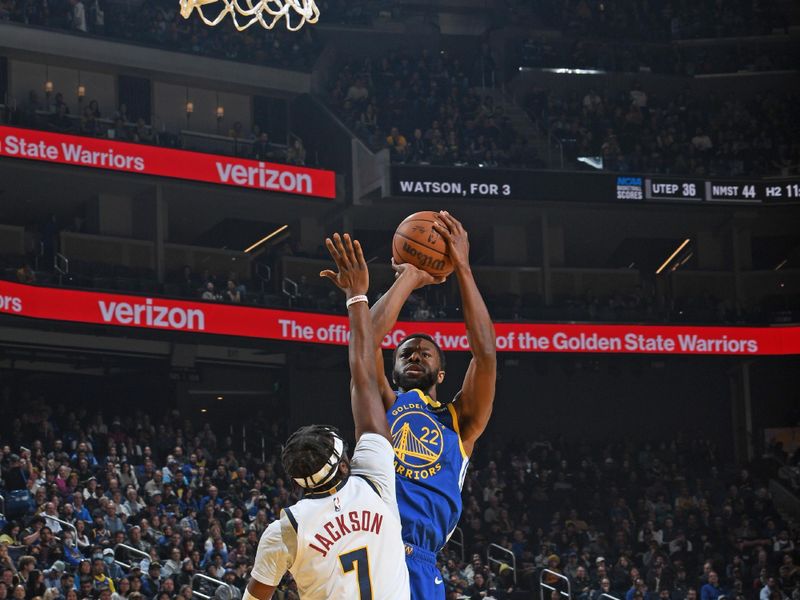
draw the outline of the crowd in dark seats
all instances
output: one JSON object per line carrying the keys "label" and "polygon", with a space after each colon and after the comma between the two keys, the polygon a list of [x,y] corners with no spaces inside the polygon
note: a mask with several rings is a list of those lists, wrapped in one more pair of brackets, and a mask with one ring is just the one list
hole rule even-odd
{"label": "crowd in dark seats", "polygon": [[254,301],[248,297],[248,282],[243,281],[236,271],[230,271],[226,277],[217,276],[206,269],[201,273],[195,273],[190,266],[186,265],[178,272],[173,273],[168,276],[163,289],[167,295],[198,298],[208,301],[223,302],[238,304]]}
{"label": "crowd in dark seats", "polygon": [[[459,529],[438,558],[449,600],[527,598],[538,589],[540,576],[558,591],[567,591],[545,568],[570,580],[571,600],[597,600],[601,593],[631,600],[791,600],[800,598],[799,531],[777,512],[764,482],[745,468],[736,469],[721,457],[722,451],[701,436],[680,435],[668,442],[608,442],[601,445],[531,438],[509,443],[488,436],[478,445],[463,486],[464,509]],[[191,600],[193,591],[213,595],[213,588],[194,578],[198,572],[231,585],[233,598],[241,598],[261,533],[297,495],[284,477],[278,457],[285,432],[281,415],[260,413],[252,424],[265,436],[262,457],[237,450],[231,437],[172,411],[154,416],[140,411],[107,413],[28,397],[24,413],[11,403],[4,403],[0,447],[5,522],[0,539],[0,597],[21,600]],[[288,575],[278,589],[278,600],[297,600],[295,585]],[[493,563],[486,561],[490,543],[510,551],[510,555],[492,550]],[[800,451],[783,460],[797,467]]]}
{"label": "crowd in dark seats", "polygon": [[520,44],[516,66],[539,68],[576,68],[629,73],[646,72],[692,76],[722,73],[757,72],[795,69],[798,44],[785,41],[761,41],[720,43],[690,46],[669,44],[635,43],[623,41],[600,41],[582,38],[573,40],[549,38],[542,36],[538,38],[527,38]]}
{"label": "crowd in dark seats", "polygon": [[369,26],[382,8],[391,12],[392,6],[387,0],[379,3],[372,0],[322,0],[317,3],[321,12],[319,24],[324,25],[333,25],[337,24],[344,25]]}
{"label": "crowd in dark seats", "polygon": [[[265,460],[234,451],[231,438],[185,419],[175,411],[156,418],[142,412],[105,417],[100,410],[88,416],[85,408],[51,404],[32,399],[23,414],[4,403],[1,459],[4,497],[4,525],[0,543],[0,596],[26,600],[129,600],[191,600],[193,591],[213,596],[215,586],[193,578],[197,572],[232,585],[232,598],[241,598],[261,533],[283,507],[295,500],[291,490],[285,487],[277,457],[284,434],[278,417],[260,418],[257,426],[265,437]],[[296,589],[288,577],[275,598],[282,600],[297,600]]]}
{"label": "crowd in dark seats", "polygon": [[789,16],[779,2],[753,2],[749,0],[651,0],[645,3],[634,0],[545,0],[537,3],[533,11],[535,17],[567,33],[585,37],[608,38],[614,39],[667,40],[763,35],[779,30],[787,33],[790,23]]}
{"label": "crowd in dark seats", "polygon": [[[44,27],[69,30],[77,33],[88,34],[216,58],[266,65],[295,70],[310,70],[319,49],[310,27],[305,27],[299,32],[288,32],[281,22],[271,30],[266,30],[257,24],[243,32],[237,32],[228,18],[215,27],[206,26],[195,13],[187,20],[180,15],[178,2],[170,0],[147,0],[143,3],[106,5],[105,0],[62,0],[55,2],[42,2],[34,0],[5,0],[2,10],[6,19]],[[205,6],[206,16],[215,16],[222,8]]]}
{"label": "crowd in dark seats", "polygon": [[[516,558],[517,582],[527,589],[537,589],[540,576],[558,592],[545,591],[545,597],[559,598],[566,585],[556,577],[541,571],[545,568],[569,578],[572,600],[597,600],[603,592],[618,598],[642,600],[783,600],[800,598],[800,531],[778,514],[765,482],[745,468],[735,469],[721,457],[721,450],[701,436],[680,435],[671,441],[658,443],[614,442],[596,446],[543,439],[504,446],[479,445],[463,487],[464,511],[461,521],[468,556],[485,557],[488,544],[497,544],[511,551]],[[472,564],[465,569],[449,562],[444,570],[449,586],[479,599]],[[786,461],[798,465],[800,450]]]}
{"label": "crowd in dark seats", "polygon": [[784,90],[764,90],[748,99],[740,99],[728,94],[702,93],[686,88],[669,95],[658,95],[637,82],[627,90],[617,91],[586,88],[580,92],[562,93],[538,89],[529,95],[526,105],[532,117],[561,141],[569,166],[576,166],[575,157],[601,157],[603,169],[617,171],[684,174],[689,175],[761,176],[769,174],[796,175],[800,166],[800,120],[794,108],[798,101],[797,94]]}
{"label": "crowd in dark seats", "polygon": [[497,106],[491,95],[482,94],[479,90],[490,84],[495,61],[485,45],[476,57],[464,59],[445,53],[419,52],[393,52],[379,60],[363,59],[352,60],[342,67],[329,92],[328,101],[347,124],[374,149],[389,148],[393,162],[442,165],[465,164],[488,166],[530,166],[539,164],[535,153],[522,136],[515,132],[501,106]]}
{"label": "crowd in dark seats", "polygon": [[[303,275],[290,277],[284,286],[281,258],[288,255],[282,250],[264,264],[270,268],[271,279],[260,280],[258,264],[250,277],[243,277],[235,272],[215,273],[207,269],[197,273],[190,266],[168,273],[164,284],[159,284],[153,270],[71,259],[69,274],[59,274],[46,267],[52,262],[37,261],[29,256],[0,255],[0,276],[8,280],[45,285],[55,285],[198,299],[207,301],[280,308],[291,308],[346,315],[340,298],[327,282]],[[588,290],[580,294],[557,294],[549,305],[540,294],[518,294],[486,289],[484,295],[493,317],[500,321],[638,323],[753,324],[784,324],[800,322],[800,295],[766,296],[762,302],[736,313],[731,299],[726,300],[709,293],[658,300],[652,287],[644,285],[632,290],[605,295]],[[417,321],[462,319],[461,305],[453,300],[453,281],[443,285],[425,288],[412,294],[400,313],[402,319]],[[296,253],[292,256],[324,258],[321,254]],[[381,292],[375,291],[372,302],[379,300]]]}
{"label": "crowd in dark seats", "polygon": [[[145,118],[132,116],[127,105],[123,103],[111,110],[102,109],[96,100],[86,100],[79,103],[78,115],[72,113],[61,92],[41,95],[32,90],[24,103],[5,107],[0,113],[0,123],[75,135],[198,151],[208,151],[203,147],[197,147],[200,142],[190,134],[184,135],[155,127]],[[216,136],[227,134],[226,144],[214,144],[212,153],[298,165],[306,165],[307,154],[302,139],[290,134],[289,146],[271,141],[268,133],[255,123],[248,132],[240,121],[234,121],[230,128],[216,132]],[[202,136],[206,132],[197,132]]]}

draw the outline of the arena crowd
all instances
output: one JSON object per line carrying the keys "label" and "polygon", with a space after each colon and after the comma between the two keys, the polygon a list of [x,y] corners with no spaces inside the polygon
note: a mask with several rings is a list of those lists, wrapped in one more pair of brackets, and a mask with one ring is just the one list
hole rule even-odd
{"label": "arena crowd", "polygon": [[[464,510],[459,529],[441,555],[439,565],[448,587],[448,600],[529,598],[538,591],[541,577],[547,597],[569,592],[569,600],[596,600],[604,593],[625,600],[799,600],[798,526],[788,524],[776,509],[764,482],[746,468],[737,469],[721,458],[721,451],[710,441],[682,436],[661,442],[568,443],[561,438],[510,443],[489,437],[479,444],[463,487]],[[190,600],[194,592],[224,600],[239,598],[251,567],[260,534],[297,495],[284,479],[278,457],[285,430],[282,420],[260,419],[253,425],[265,435],[264,458],[235,449],[231,435],[169,411],[162,415],[93,411],[31,399],[22,413],[10,402],[4,403],[0,446],[5,521],[0,542],[0,600]],[[800,455],[775,451],[772,460],[796,471]],[[288,575],[275,596],[280,600],[297,600],[296,588]],[[486,561],[490,543],[506,549],[506,554],[495,547]],[[230,585],[219,587],[198,574]]]}

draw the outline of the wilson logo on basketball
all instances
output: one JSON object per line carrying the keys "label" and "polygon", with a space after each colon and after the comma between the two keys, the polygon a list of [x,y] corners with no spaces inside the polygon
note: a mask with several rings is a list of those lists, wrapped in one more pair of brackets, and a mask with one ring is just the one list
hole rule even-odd
{"label": "wilson logo on basketball", "polygon": [[438,259],[412,246],[407,241],[403,241],[403,252],[410,256],[415,258],[417,266],[422,269],[441,270],[445,267],[445,259]]}

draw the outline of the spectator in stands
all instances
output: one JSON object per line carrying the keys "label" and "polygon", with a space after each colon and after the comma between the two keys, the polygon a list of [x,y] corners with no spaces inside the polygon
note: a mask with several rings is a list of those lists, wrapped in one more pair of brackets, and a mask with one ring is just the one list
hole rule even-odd
{"label": "spectator in stands", "polygon": [[21,283],[32,284],[36,283],[36,274],[31,267],[29,263],[25,263],[16,271],[17,280]]}
{"label": "spectator in stands", "polygon": [[130,119],[128,115],[128,109],[126,103],[120,103],[119,107],[115,112],[113,117],[114,121],[119,120],[124,124],[130,122]]}
{"label": "spectator in stands", "polygon": [[135,127],[132,137],[132,141],[145,144],[152,144],[157,143],[157,139],[153,130],[145,122],[143,118],[138,118]]}
{"label": "spectator in stands", "polygon": [[86,17],[86,10],[82,0],[70,0],[70,5],[72,6],[71,17],[71,28],[76,31],[83,33],[87,33],[88,29]]}
{"label": "spectator in stands", "polygon": [[45,589],[58,588],[61,586],[61,580],[66,568],[66,564],[60,560],[52,562],[52,566],[44,571],[44,578],[43,582]]}
{"label": "spectator in stands", "polygon": [[405,159],[407,152],[407,139],[399,131],[398,127],[392,127],[390,133],[386,139],[386,145],[389,149],[394,160],[401,161]]}
{"label": "spectator in stands", "polygon": [[88,106],[84,108],[81,116],[80,127],[80,131],[81,135],[96,137],[101,134],[101,129],[94,111]]}
{"label": "spectator in stands", "polygon": [[233,280],[227,280],[227,286],[225,292],[224,299],[228,302],[234,303],[238,304],[241,303],[241,296],[236,284]]}
{"label": "spectator in stands", "polygon": [[123,518],[124,514],[120,511],[118,511],[118,507],[116,503],[110,500],[105,507],[105,513],[103,520],[105,527],[111,535],[119,531],[125,531],[125,524]]}
{"label": "spectator in stands", "polygon": [[97,100],[93,99],[88,103],[87,108],[92,116],[96,119],[103,118],[99,108],[99,104]]}
{"label": "spectator in stands", "polygon": [[363,79],[357,78],[349,88],[345,97],[345,100],[349,100],[358,106],[366,104],[369,97],[369,91],[365,85]]}
{"label": "spectator in stands", "polygon": [[30,572],[26,581],[26,599],[31,600],[34,598],[43,596],[46,590],[44,583],[44,574],[41,570],[35,569]]}
{"label": "spectator in stands", "polygon": [[203,300],[216,301],[220,300],[221,298],[216,292],[215,287],[213,283],[209,281],[206,285],[201,297]]}
{"label": "spectator in stands", "polygon": [[269,136],[267,132],[262,132],[253,145],[252,150],[253,158],[264,161],[273,158],[273,153],[274,151],[272,145],[269,140]]}
{"label": "spectator in stands", "polygon": [[56,111],[48,119],[49,129],[56,132],[63,133],[71,133],[73,126],[72,120],[68,117],[68,109],[65,103],[57,106]]}
{"label": "spectator in stands", "polygon": [[295,138],[288,150],[286,160],[288,164],[290,164],[302,166],[306,164],[306,151],[302,141],[300,138]]}
{"label": "spectator in stands", "polygon": [[57,92],[54,97],[53,109],[56,113],[63,106],[67,115],[70,115],[70,110],[64,99],[63,92]]}
{"label": "spectator in stands", "polygon": [[28,95],[27,103],[25,103],[20,116],[20,120],[23,125],[30,127],[35,127],[38,119],[38,112],[45,108],[41,105],[37,91],[31,90]]}

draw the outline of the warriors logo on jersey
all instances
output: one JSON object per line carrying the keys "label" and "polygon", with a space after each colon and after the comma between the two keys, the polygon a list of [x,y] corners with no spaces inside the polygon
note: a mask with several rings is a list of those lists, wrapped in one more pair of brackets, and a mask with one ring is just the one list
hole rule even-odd
{"label": "warriors logo on jersey", "polygon": [[396,459],[399,464],[396,469],[399,474],[417,479],[430,477],[441,469],[440,459],[442,455],[443,447],[442,441],[443,431],[439,422],[425,412],[424,405],[416,410],[410,410],[403,406],[397,407],[398,416],[392,425],[391,431]]}

